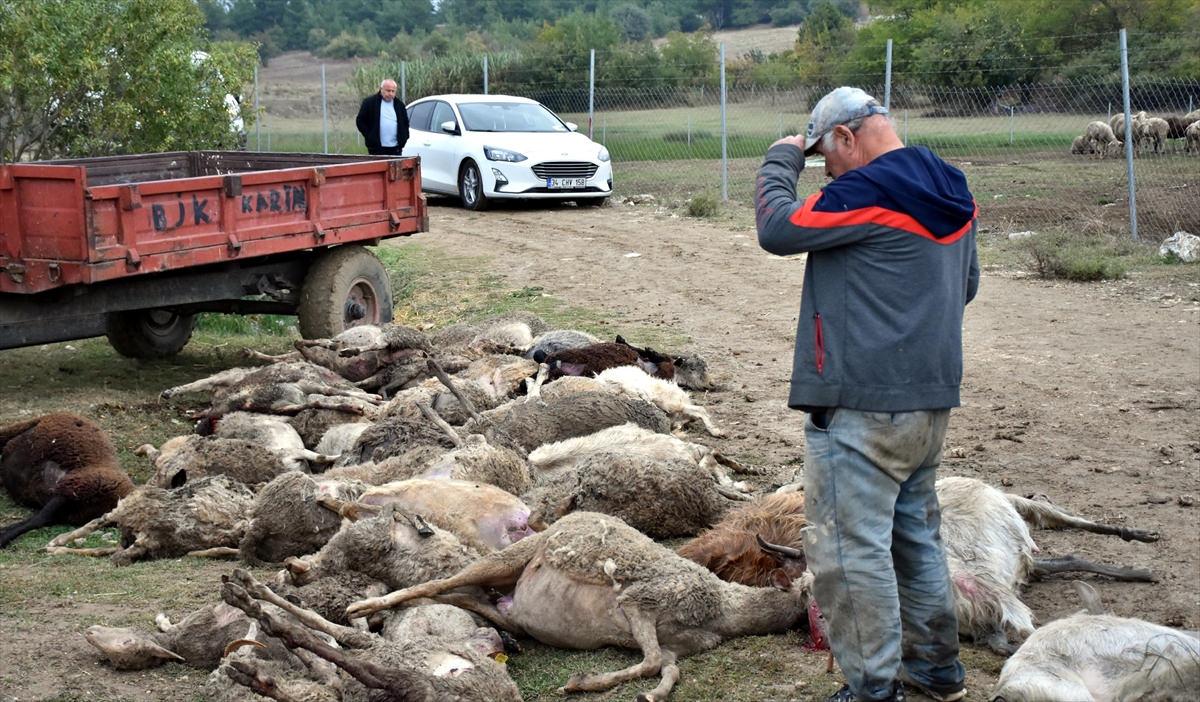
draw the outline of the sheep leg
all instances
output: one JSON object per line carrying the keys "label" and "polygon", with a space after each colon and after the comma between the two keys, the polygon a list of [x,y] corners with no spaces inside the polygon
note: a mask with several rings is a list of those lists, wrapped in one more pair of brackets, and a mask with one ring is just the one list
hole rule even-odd
{"label": "sheep leg", "polygon": [[1012,656],[1016,651],[1018,647],[1009,641],[1007,634],[1001,629],[998,628],[990,633],[983,642],[987,647],[995,653],[1006,658]]}
{"label": "sheep leg", "polygon": [[327,634],[335,639],[339,644],[351,648],[370,648],[373,640],[371,636],[354,628],[342,626],[326,620],[314,611],[301,607],[281,597],[258,581],[246,570],[238,568],[234,570],[233,577],[229,582],[235,581],[244,594],[258,600],[272,604],[291,615],[308,628]]}
{"label": "sheep leg", "polygon": [[110,559],[115,566],[124,566],[129,565],[145,556],[149,554],[149,549],[143,545],[136,542],[128,547],[123,549],[119,549],[111,555]]}
{"label": "sheep leg", "polygon": [[161,392],[160,397],[165,400],[181,393],[203,392],[232,386],[241,381],[252,372],[256,372],[259,368],[231,368],[193,382],[169,388]]}
{"label": "sheep leg", "polygon": [[703,424],[706,430],[711,436],[718,437],[724,436],[724,432],[717,428],[708,412],[703,408],[697,405],[691,404],[686,404],[683,408],[683,414],[692,419],[700,420]]}
{"label": "sheep leg", "polygon": [[660,672],[661,677],[660,684],[651,691],[639,694],[635,702],[657,702],[667,699],[680,677],[680,672],[676,660],[675,654],[669,650],[662,649],[662,664]]}
{"label": "sheep leg", "polygon": [[290,450],[281,450],[277,452],[284,456],[287,459],[296,459],[319,465],[328,465],[336,461],[337,457],[318,453],[314,451],[306,449],[292,449]]}
{"label": "sheep leg", "polygon": [[339,399],[322,395],[309,395],[303,403],[280,403],[272,406],[270,411],[280,414],[296,414],[307,409],[329,409],[349,413],[370,416],[376,410],[375,406],[354,398],[347,398]]}
{"label": "sheep leg", "polygon": [[1154,542],[1159,539],[1159,534],[1152,531],[1097,523],[1071,514],[1047,502],[1038,501],[1011,494],[1005,495],[1025,521],[1038,528],[1074,528],[1094,533],[1118,536],[1126,541]]}
{"label": "sheep leg", "polygon": [[86,548],[56,547],[46,546],[45,551],[50,555],[74,555],[90,557],[108,557],[120,551],[121,547],[104,547]]}
{"label": "sheep leg", "polygon": [[733,486],[718,485],[715,488],[719,494],[728,499],[739,501],[752,501],[753,498],[749,495],[740,491]]}
{"label": "sheep leg", "polygon": [[449,376],[435,360],[429,359],[427,363],[428,368],[442,384],[446,386],[452,394],[473,419],[480,423],[484,422],[483,418],[478,412],[474,405],[461,393],[452,381]]}
{"label": "sheep leg", "polygon": [[547,382],[549,375],[549,366],[544,363],[540,363],[538,373],[531,383],[527,381],[526,395],[530,397],[540,398],[541,394],[541,387]]}
{"label": "sheep leg", "polygon": [[476,614],[502,629],[523,636],[527,635],[524,629],[502,613],[499,609],[489,602],[485,602],[477,597],[464,593],[444,593],[431,598],[434,602],[452,605]]}
{"label": "sheep leg", "polygon": [[[635,665],[619,670],[605,673],[575,674],[570,677],[565,685],[558,689],[560,693],[584,691],[603,691],[625,682],[653,675],[661,671],[664,663],[664,657],[657,638],[656,624],[653,617],[643,613],[636,607],[622,604],[621,608],[630,623],[630,632],[643,652],[643,660]],[[663,685],[669,682],[664,678]]]}
{"label": "sheep leg", "polygon": [[235,682],[264,697],[282,702],[296,702],[295,698],[288,695],[278,687],[273,677],[263,674],[252,664],[247,661],[239,660],[231,660],[224,669],[227,675]]}
{"label": "sheep leg", "polygon": [[379,513],[383,507],[356,502],[343,500],[327,495],[319,495],[316,500],[318,504],[330,510],[351,521],[357,521],[365,516]]}
{"label": "sheep leg", "polygon": [[0,531],[0,548],[2,548],[29,531],[56,523],[59,511],[66,503],[66,498],[55,494],[39,510],[25,519],[10,525]]}
{"label": "sheep leg", "polygon": [[226,581],[222,588],[222,597],[229,604],[243,610],[252,618],[260,622],[265,633],[277,637],[290,649],[302,649],[307,650],[345,670],[369,688],[386,689],[390,677],[388,671],[376,665],[361,661],[339,649],[334,648],[317,638],[312,632],[300,625],[295,624],[267,611],[241,587],[232,581]]}
{"label": "sheep leg", "polygon": [[50,541],[45,548],[50,553],[56,553],[55,549],[66,546],[67,544],[79,541],[90,535],[99,529],[108,525],[108,514],[94,519],[73,531],[61,534]]}
{"label": "sheep leg", "polygon": [[212,548],[190,551],[186,555],[190,557],[205,558],[237,558],[239,555],[239,549],[230,547],[216,547]]}
{"label": "sheep leg", "polygon": [[417,405],[422,414],[443,431],[450,439],[456,447],[462,447],[465,442],[455,429],[444,420],[428,403],[418,401]]}
{"label": "sheep leg", "polygon": [[300,352],[296,351],[275,355],[266,354],[250,348],[242,348],[242,353],[247,359],[264,361],[272,363],[297,361],[301,360],[302,356]]}
{"label": "sheep leg", "polygon": [[300,379],[295,384],[299,390],[307,395],[319,395],[333,397],[348,397],[370,402],[380,400],[378,396],[367,392],[356,387],[344,388],[329,385],[315,381]]}
{"label": "sheep leg", "polygon": [[525,567],[536,554],[544,538],[544,533],[538,533],[524,538],[501,551],[481,558],[452,576],[428,582],[392,592],[380,597],[369,598],[352,603],[347,609],[348,618],[357,618],[397,606],[412,599],[430,597],[462,587],[473,586],[492,587],[501,590],[509,590],[515,586]]}
{"label": "sheep leg", "polygon": [[1069,572],[1089,572],[1107,576],[1119,581],[1142,582],[1156,582],[1157,580],[1150,570],[1130,567],[1114,566],[1095,563],[1074,555],[1061,557],[1034,559],[1033,576],[1038,577],[1043,577],[1050,574]]}

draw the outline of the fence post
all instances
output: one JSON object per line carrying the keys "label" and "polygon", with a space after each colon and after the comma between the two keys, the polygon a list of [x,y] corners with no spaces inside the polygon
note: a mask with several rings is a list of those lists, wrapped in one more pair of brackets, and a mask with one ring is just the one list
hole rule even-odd
{"label": "fence post", "polygon": [[1009,143],[1011,147],[1014,142],[1014,127],[1013,118],[1015,106],[1002,104],[997,103],[1000,108],[1009,109],[1010,113],[1010,139]]}
{"label": "fence post", "polygon": [[723,41],[720,46],[720,101],[722,166],[721,170],[722,182],[722,200],[728,202],[728,156],[727,133],[727,102],[726,79],[726,48]]}
{"label": "fence post", "polygon": [[407,103],[406,90],[406,61],[400,61],[400,91],[401,101]]}
{"label": "fence post", "polygon": [[328,115],[327,96],[326,67],[323,62],[321,65],[321,88],[323,116],[322,120],[323,132],[323,153],[328,154],[329,149]]}
{"label": "fence post", "polygon": [[589,81],[588,134],[589,138],[593,138],[594,113],[595,91],[595,50],[590,48],[589,63]]}
{"label": "fence post", "polygon": [[260,126],[261,118],[259,111],[258,71],[258,64],[256,63],[254,67],[253,81],[254,101],[253,99],[254,109],[255,125],[256,151],[262,151]]}
{"label": "fence post", "polygon": [[1130,84],[1128,65],[1127,32],[1123,27],[1119,32],[1119,37],[1123,91],[1123,106],[1125,118],[1124,130],[1128,188],[1130,225],[1132,238],[1139,241],[1136,204],[1136,189],[1133,159],[1132,119],[1131,115]]}
{"label": "fence post", "polygon": [[885,88],[883,105],[885,109],[890,107],[890,100],[892,80],[892,67],[893,45],[893,40],[889,37],[886,44]]}
{"label": "fence post", "polygon": [[484,54],[482,63],[483,73],[483,94],[487,95],[489,86],[488,65],[488,56]]}

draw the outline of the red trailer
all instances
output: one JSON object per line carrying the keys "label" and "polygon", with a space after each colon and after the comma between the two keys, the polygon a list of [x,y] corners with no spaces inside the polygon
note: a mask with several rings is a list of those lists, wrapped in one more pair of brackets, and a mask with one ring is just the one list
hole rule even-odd
{"label": "red trailer", "polygon": [[200,151],[0,165],[0,349],[103,335],[125,356],[152,357],[175,354],[188,342],[198,312],[297,314],[305,338],[328,337],[356,324],[389,322],[393,300],[386,270],[364,245],[429,229],[418,159],[327,155]]}

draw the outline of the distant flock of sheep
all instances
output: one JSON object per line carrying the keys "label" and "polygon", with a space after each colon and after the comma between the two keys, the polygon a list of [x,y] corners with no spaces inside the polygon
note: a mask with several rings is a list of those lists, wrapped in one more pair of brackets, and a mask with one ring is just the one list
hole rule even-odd
{"label": "distant flock of sheep", "polygon": [[[1156,154],[1162,153],[1168,144],[1168,140],[1184,139],[1184,152],[1200,155],[1200,108],[1183,116],[1171,115],[1164,117],[1154,117],[1142,110],[1132,115],[1131,133],[1134,141],[1134,154],[1151,149]],[[1088,124],[1083,134],[1074,138],[1069,153],[1079,155],[1094,155],[1098,157],[1124,157],[1125,145],[1121,138],[1125,135],[1125,118],[1123,112],[1112,116],[1108,123],[1097,120]]]}
{"label": "distant flock of sheep", "polygon": [[[815,646],[826,638],[803,553],[804,495],[796,482],[764,495],[740,478],[764,474],[685,434],[692,425],[717,438],[724,433],[687,390],[716,390],[704,359],[694,354],[669,354],[572,330],[553,329],[534,315],[519,313],[427,333],[406,326],[356,327],[332,339],[296,342],[296,351],[282,356],[251,355],[269,365],[231,369],[163,392],[164,399],[206,393],[205,408],[193,412],[197,432],[140,449],[156,469],[146,485],[133,486],[104,431],[84,417],[59,413],[0,428],[0,472],[13,498],[39,509],[30,518],[0,531],[0,546],[35,527],[64,522],[84,525],[49,542],[48,553],[109,556],[115,564],[185,555],[236,558],[249,565],[281,567],[268,584],[237,568],[219,584],[222,599],[174,622],[159,614],[156,632],[93,625],[85,637],[117,669],[142,669],[170,661],[208,670],[204,697],[211,700],[386,700],[496,702],[522,699],[505,663],[521,650],[516,635],[561,648],[623,647],[642,651],[642,661],[619,671],[571,675],[560,691],[601,691],[638,678],[659,679],[639,700],[665,700],[681,674],[677,661],[733,638],[807,627]],[[1155,541],[1155,532],[1095,523],[1067,513],[1040,497],[1011,496],[972,478],[944,477],[937,484],[945,545],[962,636],[1009,656],[991,699],[1022,700],[1103,700],[1182,699],[1200,687],[1200,638],[1167,627],[1102,613],[1093,593],[1084,593],[1088,611],[1037,628],[1019,593],[1032,577],[1080,569],[1124,580],[1152,580],[1150,571],[1039,555],[1030,528],[1079,528],[1128,540]],[[120,530],[120,544],[80,547],[79,542],[106,526]],[[694,537],[674,551],[652,539]]]}

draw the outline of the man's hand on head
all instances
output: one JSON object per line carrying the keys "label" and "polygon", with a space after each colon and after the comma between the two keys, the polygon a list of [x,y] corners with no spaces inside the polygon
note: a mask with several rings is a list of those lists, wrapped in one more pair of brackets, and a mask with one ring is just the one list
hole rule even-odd
{"label": "man's hand on head", "polygon": [[795,146],[803,150],[805,142],[805,137],[800,135],[791,135],[779,139],[772,144],[772,147],[785,144]]}

